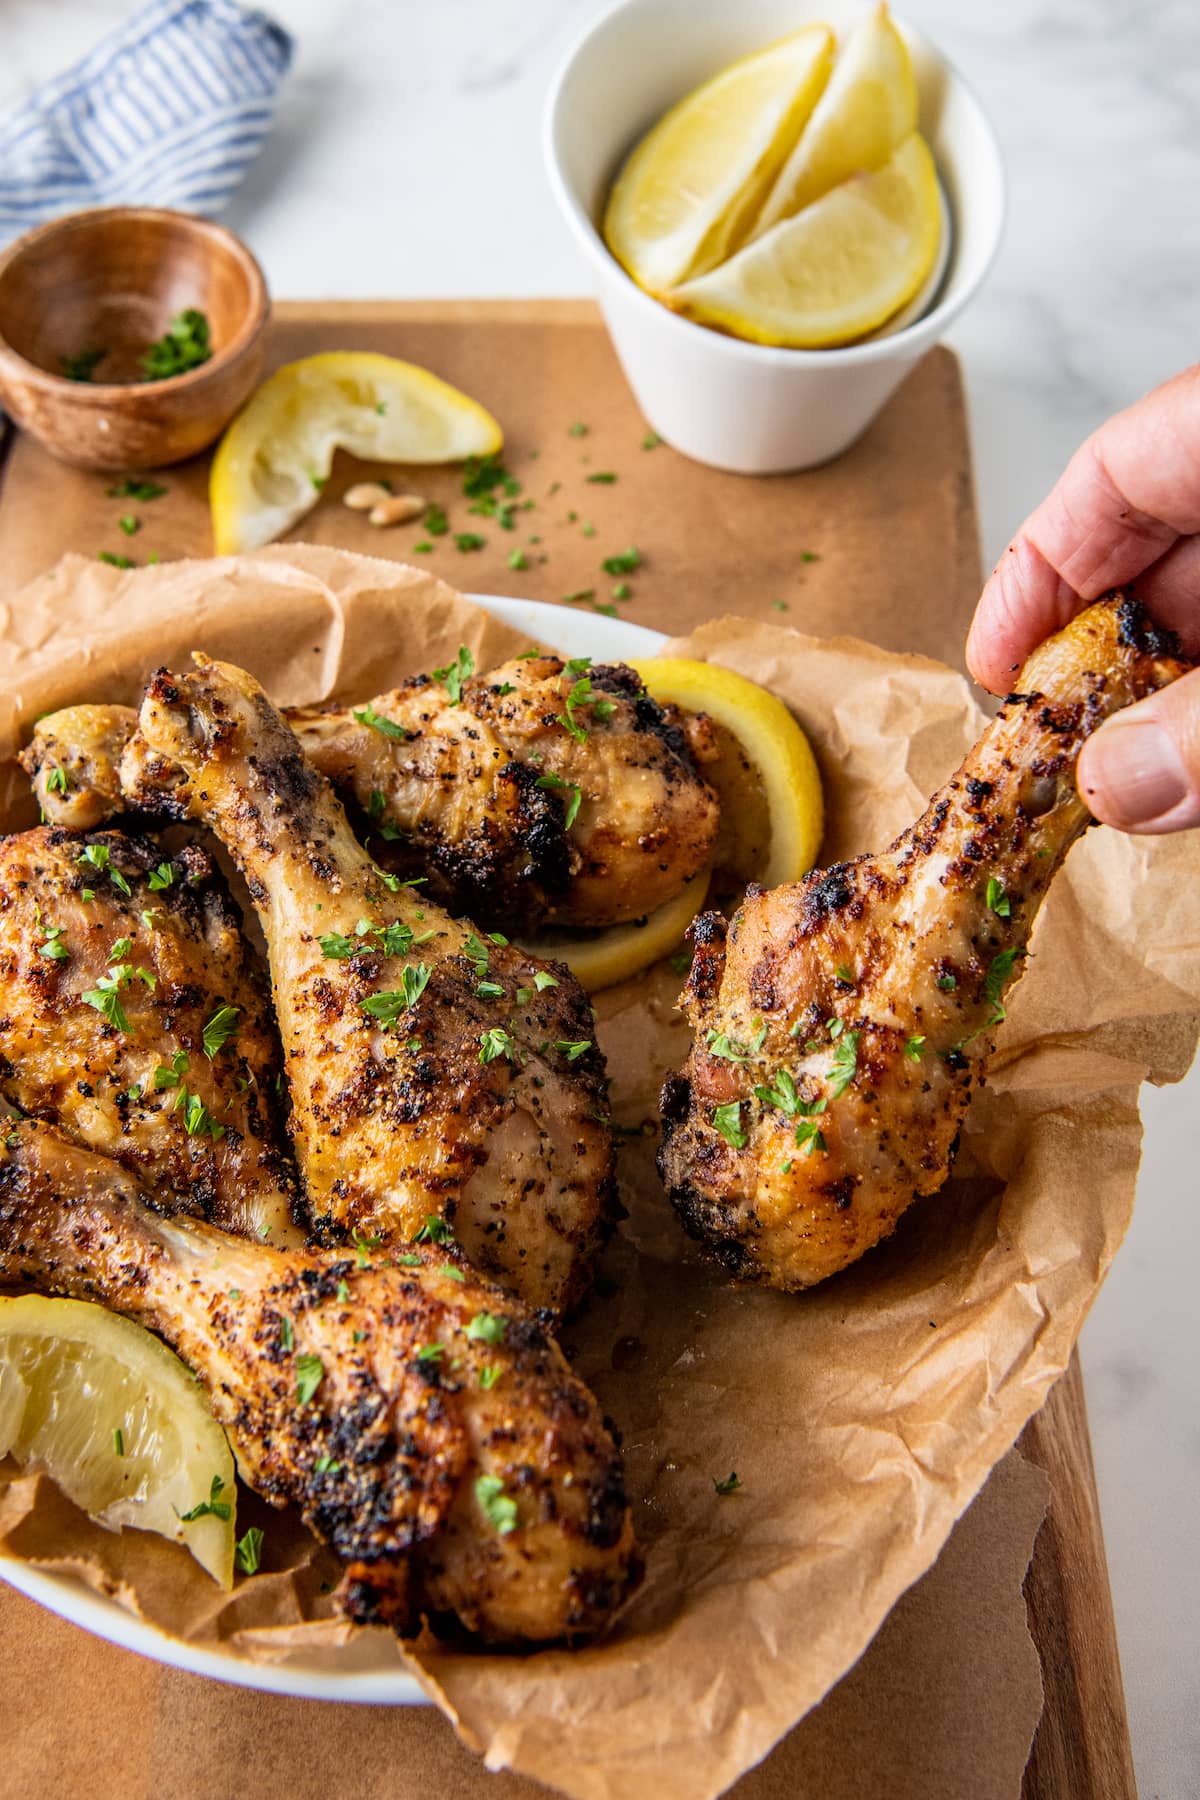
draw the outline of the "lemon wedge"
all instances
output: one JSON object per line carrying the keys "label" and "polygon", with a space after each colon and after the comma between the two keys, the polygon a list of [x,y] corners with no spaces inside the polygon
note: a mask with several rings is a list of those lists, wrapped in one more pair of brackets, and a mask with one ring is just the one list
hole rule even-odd
{"label": "lemon wedge", "polygon": [[808,739],[783,702],[748,678],[713,663],[680,658],[629,659],[653,698],[689,711],[706,713],[715,724],[721,754],[715,764],[706,764],[702,773],[720,796],[722,825],[716,858],[717,867],[742,882],[753,880],[772,887],[799,879],[815,864],[824,826],[824,806],[819,771]]}
{"label": "lemon wedge", "polygon": [[881,326],[919,291],[937,260],[941,230],[939,191],[933,160],[922,138],[913,132],[879,171],[849,180],[753,242],[722,266],[674,291],[670,302],[693,319],[759,343],[799,348],[820,348],[849,342]]}
{"label": "lemon wedge", "polygon": [[880,5],[849,37],[811,119],[779,175],[749,235],[755,239],[854,176],[881,169],[901,143],[918,127],[918,96],[908,49],[884,6]]}
{"label": "lemon wedge", "polygon": [[265,381],[225,432],[214,458],[210,478],[210,500],[216,553],[233,554],[266,545],[294,525],[316,503],[338,447],[364,459],[402,463],[442,463],[495,453],[504,441],[497,421],[476,401],[419,366],[374,352],[329,352],[284,365]]}
{"label": "lemon wedge", "polygon": [[688,927],[705,904],[710,874],[706,869],[686,884],[676,896],[643,920],[616,925],[593,933],[580,932],[523,941],[520,947],[542,959],[563,961],[590,994],[611,987],[669,955],[678,948]]}
{"label": "lemon wedge", "polygon": [[209,1411],[203,1391],[181,1361],[146,1330],[96,1304],[30,1295],[0,1299],[0,1455],[11,1454],[21,1465],[44,1470],[76,1505],[111,1530],[133,1525],[182,1543],[223,1588],[232,1586],[235,1543],[234,1463],[226,1438]]}
{"label": "lemon wedge", "polygon": [[733,64],[681,100],[638,143],[616,179],[604,218],[604,235],[611,251],[638,283],[656,294],[716,265],[739,246],[821,94],[832,68],[834,39],[827,27],[813,24]]}

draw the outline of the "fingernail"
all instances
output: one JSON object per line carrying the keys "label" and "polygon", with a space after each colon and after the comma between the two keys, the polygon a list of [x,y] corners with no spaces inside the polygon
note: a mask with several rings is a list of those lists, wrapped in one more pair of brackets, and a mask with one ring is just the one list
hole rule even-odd
{"label": "fingernail", "polygon": [[1087,783],[1082,793],[1090,805],[1094,798],[1105,819],[1125,830],[1143,828],[1171,813],[1188,798],[1190,785],[1187,772],[1175,743],[1163,726],[1154,720],[1112,721],[1090,742],[1086,768]]}

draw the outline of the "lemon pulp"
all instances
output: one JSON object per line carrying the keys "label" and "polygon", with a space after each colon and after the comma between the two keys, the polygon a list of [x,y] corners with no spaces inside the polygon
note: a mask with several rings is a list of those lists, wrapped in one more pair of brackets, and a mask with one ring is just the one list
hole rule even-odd
{"label": "lemon pulp", "polygon": [[[118,1530],[127,1525],[152,1531],[185,1545],[200,1564],[224,1587],[232,1585],[236,1502],[233,1459],[225,1435],[212,1416],[202,1389],[182,1362],[146,1330],[100,1306],[84,1302],[30,1295],[0,1299],[0,1455],[11,1455],[24,1466],[45,1471],[68,1498],[104,1526]],[[179,1516],[206,1508],[190,1520]]]}
{"label": "lemon pulp", "polygon": [[215,548],[219,555],[248,551],[272,541],[296,523],[316,503],[338,447],[366,460],[400,463],[445,463],[496,452],[504,438],[498,422],[478,402],[419,366],[377,353],[330,351],[284,365],[265,381],[226,431],[215,454],[210,475],[210,500]]}
{"label": "lemon pulp", "polygon": [[717,264],[741,242],[825,86],[832,66],[834,39],[827,26],[809,26],[757,53],[735,62],[681,100],[639,141],[616,179],[605,215],[604,232],[609,248],[638,283],[658,293]]}

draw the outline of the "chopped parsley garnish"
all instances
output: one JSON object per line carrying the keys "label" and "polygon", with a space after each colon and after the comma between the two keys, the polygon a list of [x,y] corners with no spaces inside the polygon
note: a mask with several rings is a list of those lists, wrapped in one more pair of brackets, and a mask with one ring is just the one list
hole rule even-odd
{"label": "chopped parsley garnish", "polygon": [[264,1535],[262,1528],[250,1527],[235,1544],[235,1556],[238,1569],[244,1574],[252,1575],[258,1572],[260,1567]]}
{"label": "chopped parsley garnish", "polygon": [[120,991],[130,978],[129,974],[122,975],[122,970],[128,969],[128,965],[121,965],[121,969],[114,971],[99,978],[96,987],[82,993],[81,998],[84,1003],[94,1008],[116,1029],[124,1033],[130,1030],[129,1022],[120,999]]}
{"label": "chopped parsley garnish", "polygon": [[135,535],[141,528],[139,520],[134,515],[126,514],[119,517],[118,522],[119,529],[127,536]]}
{"label": "chopped parsley garnish", "polygon": [[572,826],[579,812],[582,796],[581,789],[578,784],[565,780],[552,772],[538,778],[535,784],[539,789],[568,791],[572,798],[567,802],[564,817],[564,825],[567,830]]}
{"label": "chopped parsley garnish", "polygon": [[153,1073],[152,1085],[155,1092],[173,1089],[179,1085],[180,1079],[189,1069],[189,1059],[187,1053],[181,1050],[174,1054],[170,1069],[160,1065]]}
{"label": "chopped parsley garnish", "polygon": [[589,427],[583,422],[575,422],[568,428],[568,435],[572,437],[581,437],[587,435]]}
{"label": "chopped parsley garnish", "polygon": [[307,1405],[312,1399],[320,1385],[324,1375],[324,1368],[321,1358],[313,1354],[304,1354],[296,1357],[297,1400],[300,1405]]}
{"label": "chopped parsley garnish", "polygon": [[109,963],[120,962],[127,958],[132,947],[132,938],[125,936],[115,940],[108,954],[107,960]]}
{"label": "chopped parsley garnish", "polygon": [[225,1127],[215,1121],[198,1095],[181,1090],[184,1100],[184,1117],[186,1134],[190,1136],[208,1136],[216,1143],[226,1135]]}
{"label": "chopped parsley garnish", "polygon": [[694,958],[692,949],[685,945],[670,956],[669,960],[672,970],[678,975],[687,975],[691,968]]}
{"label": "chopped parsley garnish", "polygon": [[481,998],[502,998],[505,991],[502,984],[488,980],[478,982],[475,991],[476,995]]}
{"label": "chopped parsley garnish", "polygon": [[490,1364],[484,1366],[479,1373],[479,1380],[481,1388],[489,1390],[495,1386],[503,1373],[503,1364]]}
{"label": "chopped parsley garnish", "polygon": [[439,1343],[430,1343],[420,1347],[417,1352],[416,1359],[419,1363],[430,1364],[435,1364],[440,1362],[445,1353],[445,1347]]}
{"label": "chopped parsley garnish", "polygon": [[627,599],[631,596],[632,590],[630,586],[627,582],[622,581],[613,586],[612,593],[613,599],[622,601]]}
{"label": "chopped parsley garnish", "polygon": [[428,1242],[434,1244],[443,1245],[451,1242],[453,1237],[452,1229],[443,1218],[434,1214],[427,1214],[423,1225],[415,1235],[412,1241],[416,1243]]}
{"label": "chopped parsley garnish", "polygon": [[556,1040],[554,1046],[558,1050],[564,1053],[568,1062],[576,1061],[592,1048],[592,1040],[571,1041],[561,1040]]}
{"label": "chopped parsley garnish", "polygon": [[155,481],[131,477],[126,477],[106,490],[108,497],[127,498],[148,502],[166,494],[168,490],[166,486]]}
{"label": "chopped parsley garnish", "polygon": [[539,992],[551,988],[555,988],[559,986],[558,980],[549,971],[539,970],[534,973],[534,985]]}
{"label": "chopped parsley garnish", "polygon": [[202,1033],[203,1053],[212,1061],[226,1043],[236,1035],[237,1026],[236,1022],[241,1009],[235,1006],[224,1005],[217,1008],[204,1025]]}
{"label": "chopped parsley garnish", "polygon": [[1011,902],[1002,881],[994,877],[989,877],[986,890],[986,906],[999,917],[1008,918],[1011,913]]}
{"label": "chopped parsley garnish", "polygon": [[505,1056],[511,1061],[515,1060],[515,1048],[514,1041],[510,1033],[502,1027],[491,1027],[480,1034],[480,1062],[486,1064]]}
{"label": "chopped parsley garnish", "polygon": [[852,987],[855,983],[855,977],[848,965],[843,964],[838,966],[835,972],[837,983]]}
{"label": "chopped parsley garnish", "polygon": [[128,898],[131,894],[131,889],[126,879],[119,870],[112,866],[109,846],[94,843],[86,846],[76,861],[78,865],[88,865],[100,873],[107,873],[114,886]]}
{"label": "chopped parsley garnish", "polygon": [[486,540],[481,534],[473,532],[463,532],[455,534],[454,542],[457,549],[463,553],[476,552],[484,547]]}
{"label": "chopped parsley garnish", "polygon": [[507,565],[511,570],[522,571],[529,568],[529,559],[526,553],[520,548],[516,548],[509,553],[507,560]]}
{"label": "chopped parsley garnish", "polygon": [[990,962],[985,979],[984,990],[985,997],[993,1009],[991,1023],[996,1025],[1005,1019],[1006,1011],[1000,998],[1005,984],[1012,974],[1015,963],[1024,953],[1016,946],[998,953]]}
{"label": "chopped parsley garnish", "polygon": [[451,1264],[438,1265],[436,1272],[447,1278],[459,1283],[465,1283],[466,1277],[462,1270]]}
{"label": "chopped parsley garnish", "polygon": [[414,1005],[428,984],[432,971],[424,963],[405,967],[401,974],[401,989],[376,994],[360,1002],[362,1010],[389,1028],[396,1025],[402,1014]]}
{"label": "chopped parsley garnish", "polygon": [[481,1475],[475,1481],[474,1488],[477,1501],[489,1522],[500,1536],[507,1535],[516,1529],[518,1522],[516,1502],[505,1493],[502,1479],[493,1475]]}
{"label": "chopped parsley garnish", "polygon": [[348,1284],[344,1279],[340,1279],[337,1284],[335,1296],[340,1303],[345,1303],[349,1301],[350,1297],[350,1289]]}
{"label": "chopped parsley garnish", "polygon": [[172,321],[164,335],[153,343],[139,360],[144,379],[154,381],[175,377],[199,366],[211,358],[212,352],[209,323],[205,314],[198,309],[190,308],[179,313]]}
{"label": "chopped parsley garnish", "polygon": [[612,555],[603,559],[601,566],[606,573],[617,576],[633,573],[642,563],[641,555],[636,547],[632,546],[626,551]]}
{"label": "chopped parsley garnish", "polygon": [[[590,675],[581,671],[567,696],[565,714],[555,715],[557,723],[563,725],[577,741],[582,742],[588,737],[587,728],[576,715],[585,707],[590,707],[595,721],[608,722],[615,710],[615,702],[593,692]],[[565,665],[565,673],[570,677],[590,666],[590,658],[573,660]]]}
{"label": "chopped parsley garnish", "polygon": [[593,600],[595,596],[595,589],[594,587],[576,590],[563,596],[561,601],[565,604],[571,604]]}
{"label": "chopped parsley garnish", "polygon": [[444,667],[433,671],[434,679],[442,683],[446,689],[452,705],[461,704],[463,684],[475,671],[474,657],[467,646],[460,644],[454,662]]}
{"label": "chopped parsley garnish", "polygon": [[832,1062],[826,1076],[830,1086],[830,1096],[835,1099],[843,1094],[854,1079],[857,1072],[857,1059],[859,1032],[845,1032],[836,1043]]}
{"label": "chopped parsley garnish", "polygon": [[124,570],[130,570],[137,566],[135,560],[127,556],[105,550],[99,553],[97,560],[110,566]]}
{"label": "chopped parsley garnish", "polygon": [[507,1326],[507,1320],[503,1317],[482,1310],[470,1320],[467,1329],[467,1340],[478,1341],[494,1346],[503,1341]]}
{"label": "chopped parsley garnish", "polygon": [[950,992],[955,991],[957,985],[956,978],[953,973],[948,973],[942,975],[937,978],[936,984],[939,989],[945,992]]}
{"label": "chopped parsley garnish", "polygon": [[361,1269],[369,1266],[368,1251],[378,1248],[382,1241],[381,1237],[377,1235],[370,1235],[363,1232],[359,1228],[355,1228],[352,1233],[352,1241],[356,1251],[357,1266]]}
{"label": "chopped parsley garnish", "polygon": [[589,484],[608,485],[615,484],[618,478],[616,473],[611,471],[597,471],[588,474],[585,479]]}
{"label": "chopped parsley garnish", "polygon": [[709,1031],[707,1040],[709,1053],[715,1057],[737,1063],[745,1063],[761,1049],[767,1034],[767,1024],[760,1020],[758,1028],[747,1044],[724,1033]]}
{"label": "chopped parsley garnish", "polygon": [[713,1478],[713,1483],[716,1494],[720,1496],[727,1496],[741,1489],[743,1484],[739,1476],[735,1471],[731,1471],[729,1475],[722,1479]]}
{"label": "chopped parsley garnish", "polygon": [[443,507],[435,503],[427,508],[423,521],[426,531],[433,537],[445,536],[449,530],[449,523],[447,515]]}
{"label": "chopped parsley garnish", "polygon": [[780,1070],[770,1085],[761,1085],[754,1088],[754,1095],[765,1104],[775,1107],[789,1117],[796,1116],[800,1108],[800,1100],[793,1077],[787,1070]]}
{"label": "chopped parsley garnish", "polygon": [[167,889],[173,884],[174,876],[173,864],[169,862],[163,862],[150,872],[148,879],[148,885],[151,891],[161,891]]}
{"label": "chopped parsley garnish", "polygon": [[646,451],[651,450],[658,447],[662,444],[663,440],[655,431],[650,431],[644,437],[641,444],[641,448]]}
{"label": "chopped parsley garnish", "polygon": [[64,926],[44,926],[44,940],[38,947],[38,954],[47,959],[57,961],[69,960],[70,952],[62,940]]}
{"label": "chopped parsley garnish", "polygon": [[477,979],[483,978],[488,969],[490,952],[473,930],[468,934],[463,947],[463,954],[473,965]]}
{"label": "chopped parsley garnish", "polygon": [[741,1124],[741,1102],[737,1101],[718,1106],[712,1112],[712,1124],[721,1136],[735,1148],[743,1148],[747,1142],[747,1135]]}
{"label": "chopped parsley garnish", "polygon": [[223,1521],[229,1521],[231,1514],[231,1506],[219,1498],[225,1484],[220,1476],[213,1475],[208,1499],[199,1503],[187,1512],[176,1514],[182,1522],[193,1522],[205,1516],[213,1516]]}
{"label": "chopped parsley garnish", "polygon": [[372,705],[368,704],[362,708],[354,709],[352,715],[357,722],[378,732],[382,735],[394,741],[403,741],[409,738],[411,734],[406,728],[397,722],[377,712]]}
{"label": "chopped parsley garnish", "polygon": [[120,1457],[124,1457],[125,1453],[125,1445],[123,1431],[121,1427],[113,1428],[112,1437],[113,1449],[116,1456]]}
{"label": "chopped parsley garnish", "polygon": [[289,1353],[294,1350],[295,1341],[293,1324],[290,1318],[285,1315],[281,1318],[280,1327],[280,1339],[284,1349]]}
{"label": "chopped parsley garnish", "polygon": [[922,1058],[926,1041],[926,1035],[914,1035],[907,1040],[904,1047],[904,1054],[906,1058],[919,1062]]}
{"label": "chopped parsley garnish", "polygon": [[799,554],[800,563],[807,564],[820,560],[818,554],[807,550],[802,550]]}
{"label": "chopped parsley garnish", "polygon": [[824,1153],[827,1149],[826,1141],[817,1123],[818,1118],[826,1111],[827,1103],[824,1097],[811,1102],[797,1101],[797,1111],[800,1115],[795,1130],[795,1141],[798,1147],[802,1147],[808,1156],[819,1150]]}
{"label": "chopped parsley garnish", "polygon": [[66,379],[77,382],[91,382],[96,366],[109,354],[106,348],[85,350],[74,355],[60,356],[61,371]]}
{"label": "chopped parsley garnish", "polygon": [[46,788],[48,792],[55,792],[65,795],[68,790],[66,771],[60,766],[55,765],[51,770],[46,779]]}

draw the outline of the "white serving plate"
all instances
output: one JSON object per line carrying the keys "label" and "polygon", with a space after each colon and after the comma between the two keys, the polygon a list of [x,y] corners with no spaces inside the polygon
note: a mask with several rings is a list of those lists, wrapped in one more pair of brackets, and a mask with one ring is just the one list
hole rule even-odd
{"label": "white serving plate", "polygon": [[[405,1706],[430,1704],[417,1682],[397,1668],[390,1657],[372,1669],[361,1654],[326,1652],[271,1665],[250,1662],[229,1649],[191,1645],[138,1618],[71,1576],[43,1570],[0,1554],[0,1578],[53,1613],[107,1641],[169,1667],[261,1691],[290,1696],[350,1703]],[[665,641],[663,634],[591,611],[507,597],[473,594],[471,600],[531,639],[573,657],[589,655],[601,662],[654,654]]]}

